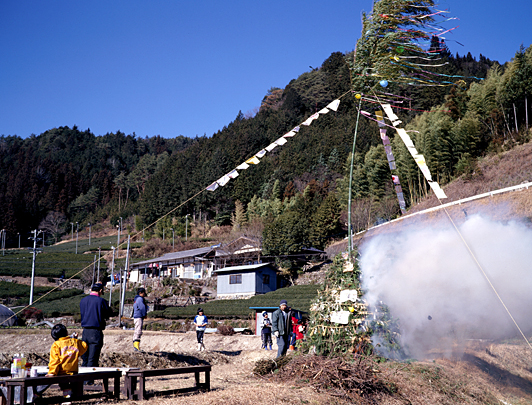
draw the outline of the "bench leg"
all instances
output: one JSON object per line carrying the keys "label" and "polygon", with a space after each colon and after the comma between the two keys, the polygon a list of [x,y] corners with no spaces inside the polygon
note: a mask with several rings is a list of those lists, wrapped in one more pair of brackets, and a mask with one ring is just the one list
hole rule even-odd
{"label": "bench leg", "polygon": [[109,383],[108,378],[103,378],[102,381],[103,389],[103,391],[106,395],[109,391]]}
{"label": "bench leg", "polygon": [[114,379],[114,383],[113,394],[116,399],[120,399],[120,377],[115,377]]}
{"label": "bench leg", "polygon": [[139,400],[144,400],[146,395],[145,388],[145,377],[143,376],[139,378],[139,387],[138,394]]}
{"label": "bench leg", "polygon": [[80,382],[73,382],[71,383],[72,395],[75,398],[79,398],[83,396],[83,381],[78,381]]}
{"label": "bench leg", "polygon": [[14,397],[15,397],[14,393],[15,387],[13,386],[8,386],[7,389],[7,396],[6,401],[7,399],[7,405],[14,405]]}
{"label": "bench leg", "polygon": [[20,388],[20,404],[22,405],[26,404],[27,400],[27,388],[25,384],[23,384]]}
{"label": "bench leg", "polygon": [[205,371],[205,386],[206,390],[210,391],[210,371]]}
{"label": "bench leg", "polygon": [[131,400],[138,399],[137,382],[137,377],[135,376],[126,376],[126,383],[125,381],[126,387],[126,394],[127,398]]}
{"label": "bench leg", "polygon": [[195,374],[195,387],[197,387],[197,388],[201,387],[200,378],[200,373],[198,372],[193,373]]}

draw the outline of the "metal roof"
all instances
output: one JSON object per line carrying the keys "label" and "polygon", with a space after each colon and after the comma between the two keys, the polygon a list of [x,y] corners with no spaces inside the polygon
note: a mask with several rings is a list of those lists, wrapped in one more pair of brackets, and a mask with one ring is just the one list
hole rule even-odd
{"label": "metal roof", "polygon": [[245,271],[252,270],[271,265],[271,263],[259,263],[261,264],[244,265],[227,267],[215,270],[214,269],[214,273],[228,272],[233,271]]}
{"label": "metal roof", "polygon": [[199,248],[188,250],[176,252],[168,253],[160,257],[143,261],[142,262],[132,263],[130,267],[139,267],[148,264],[162,262],[168,262],[183,258],[190,257],[204,256],[206,254],[212,251],[214,249],[211,247],[205,247],[203,248]]}

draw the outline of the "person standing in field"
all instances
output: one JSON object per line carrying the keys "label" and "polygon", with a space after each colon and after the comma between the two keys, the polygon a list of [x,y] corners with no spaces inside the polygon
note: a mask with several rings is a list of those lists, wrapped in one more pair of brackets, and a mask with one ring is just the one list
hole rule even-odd
{"label": "person standing in field", "polygon": [[140,339],[142,334],[143,322],[147,315],[148,307],[145,300],[146,294],[146,289],[142,287],[137,290],[137,294],[134,299],[133,309],[134,329],[133,341],[134,351],[140,351]]}
{"label": "person standing in field", "polygon": [[277,358],[286,355],[289,345],[289,340],[292,328],[291,325],[291,317],[288,308],[287,301],[283,299],[280,303],[279,309],[273,312],[272,317],[272,330],[274,335],[277,339],[278,349]]}
{"label": "person standing in field", "polygon": [[205,331],[208,324],[208,320],[204,313],[202,308],[198,308],[197,313],[194,319],[194,323],[196,326],[196,331],[198,346],[198,351],[205,350],[205,346],[203,342],[204,336]]}
{"label": "person standing in field", "polygon": [[84,367],[98,367],[101,350],[103,346],[103,331],[106,326],[106,321],[110,315],[110,310],[107,301],[100,296],[103,294],[103,284],[98,282],[92,286],[90,294],[83,298],[80,302],[81,324],[83,329],[82,336],[82,341],[88,344],[88,349],[82,356]]}

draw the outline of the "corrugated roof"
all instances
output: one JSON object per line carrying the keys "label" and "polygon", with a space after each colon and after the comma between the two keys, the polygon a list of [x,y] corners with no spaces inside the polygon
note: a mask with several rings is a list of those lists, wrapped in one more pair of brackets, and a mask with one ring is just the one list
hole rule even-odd
{"label": "corrugated roof", "polygon": [[223,272],[236,271],[243,271],[252,270],[270,265],[271,267],[271,263],[261,263],[259,264],[246,265],[236,266],[227,267],[220,269],[216,270],[213,272],[219,273]]}
{"label": "corrugated roof", "polygon": [[190,257],[202,256],[208,253],[214,249],[211,247],[205,247],[203,248],[199,248],[188,250],[176,252],[168,253],[160,257],[143,261],[142,262],[132,263],[130,267],[138,267],[147,264],[162,262],[167,262],[172,261],[183,258]]}

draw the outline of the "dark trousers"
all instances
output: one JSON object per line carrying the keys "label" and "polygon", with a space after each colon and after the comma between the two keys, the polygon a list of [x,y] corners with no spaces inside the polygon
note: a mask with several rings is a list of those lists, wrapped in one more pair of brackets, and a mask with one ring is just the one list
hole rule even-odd
{"label": "dark trousers", "polygon": [[295,346],[296,342],[296,334],[293,332],[291,332],[290,335],[290,344],[291,346]]}
{"label": "dark trousers", "polygon": [[88,346],[88,350],[82,356],[83,363],[83,367],[99,367],[99,359],[102,347],[103,347],[103,331],[96,329],[83,329],[82,341],[86,342]]}
{"label": "dark trousers", "polygon": [[269,333],[262,333],[261,338],[262,336],[262,347],[265,348],[269,345],[270,347],[272,344],[271,332]]}
{"label": "dark trousers", "polygon": [[197,340],[197,342],[201,344],[203,343],[203,339],[205,331],[203,330],[196,330]]}
{"label": "dark trousers", "polygon": [[286,334],[284,335],[280,335],[277,339],[278,350],[277,357],[278,358],[282,356],[286,355],[289,345],[289,336],[290,335]]}

